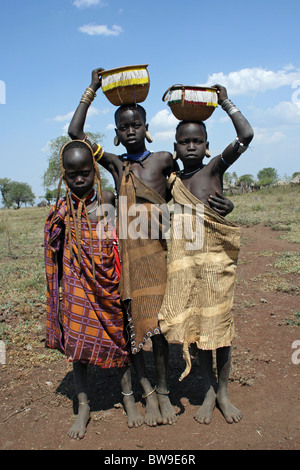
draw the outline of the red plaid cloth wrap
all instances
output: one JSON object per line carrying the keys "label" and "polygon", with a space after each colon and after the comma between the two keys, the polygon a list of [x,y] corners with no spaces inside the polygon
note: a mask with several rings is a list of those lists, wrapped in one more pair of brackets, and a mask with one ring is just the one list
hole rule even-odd
{"label": "red plaid cloth wrap", "polygon": [[[124,318],[118,289],[119,277],[117,272],[115,255],[116,245],[116,238],[104,239],[100,241],[96,233],[97,222],[91,221],[93,238],[93,245],[96,275],[93,280],[89,232],[87,222],[82,218],[81,253],[81,271],[78,264],[78,252],[76,243],[74,226],[72,218],[70,223],[72,236],[73,261],[70,257],[69,243],[66,236],[66,226],[67,208],[65,199],[60,199],[56,215],[53,207],[45,223],[45,260],[47,287],[46,347],[59,350],[70,360],[97,365],[102,368],[121,367],[129,363],[129,355],[124,334]],[[58,277],[57,255],[63,242],[63,299],[61,303],[61,313],[59,316]]]}

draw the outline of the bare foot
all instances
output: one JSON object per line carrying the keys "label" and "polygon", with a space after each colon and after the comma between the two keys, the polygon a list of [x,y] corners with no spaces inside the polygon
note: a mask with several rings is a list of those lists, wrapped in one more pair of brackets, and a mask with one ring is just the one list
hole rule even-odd
{"label": "bare foot", "polygon": [[162,418],[162,424],[172,424],[176,422],[177,420],[177,416],[175,410],[170,401],[168,394],[164,394],[157,392],[157,395],[158,403]]}
{"label": "bare foot", "polygon": [[141,425],[143,424],[144,420],[143,416],[140,414],[137,408],[134,397],[132,395],[128,396],[124,396],[123,398],[124,406],[126,411],[127,417],[127,423],[129,428],[142,426]]}
{"label": "bare foot", "polygon": [[195,416],[195,420],[199,422],[201,424],[210,424],[212,420],[212,416],[216,403],[216,395],[214,391],[213,390],[209,390],[202,404],[198,410]]}
{"label": "bare foot", "polygon": [[68,433],[69,437],[75,439],[81,439],[85,436],[88,420],[89,422],[90,410],[89,404],[80,404],[78,410],[78,415],[75,423],[70,429]]}
{"label": "bare foot", "polygon": [[159,409],[158,401],[156,393],[154,392],[149,395],[146,399],[146,404],[145,423],[149,426],[157,426],[158,424],[162,424],[163,420]]}
{"label": "bare foot", "polygon": [[239,409],[234,406],[230,401],[227,396],[218,397],[220,396],[217,397],[217,402],[220,409],[223,415],[227,422],[231,424],[231,423],[235,422],[235,423],[239,422],[242,418],[242,414]]}

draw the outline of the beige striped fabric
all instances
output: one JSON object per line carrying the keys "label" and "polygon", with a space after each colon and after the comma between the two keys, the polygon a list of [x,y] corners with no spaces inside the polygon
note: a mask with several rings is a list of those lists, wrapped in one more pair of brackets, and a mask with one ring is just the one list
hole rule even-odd
{"label": "beige striped fabric", "polygon": [[[180,381],[191,371],[191,360],[189,352],[189,345],[194,342],[199,349],[210,350],[230,345],[234,337],[234,325],[232,311],[236,273],[236,268],[240,245],[240,228],[223,217],[204,204],[188,191],[180,179],[173,174],[174,181],[172,193],[175,205],[181,207],[183,211],[173,211],[171,241],[169,246],[168,259],[168,270],[167,285],[164,300],[159,315],[159,324],[162,332],[168,341],[174,340],[183,343],[183,353],[186,363],[186,368],[181,376]],[[189,219],[184,210],[188,206],[194,208]],[[196,231],[199,239],[196,244],[188,235],[195,236]],[[186,228],[191,222],[191,230]]]}
{"label": "beige striped fabric", "polygon": [[[149,337],[161,333],[158,324],[158,315],[164,296],[167,277],[167,243],[162,234],[169,223],[169,219],[165,220],[165,214],[159,209],[162,204],[166,205],[165,200],[154,190],[145,184],[131,172],[129,161],[124,163],[124,170],[118,200],[118,238],[121,264],[120,291],[121,299],[128,308],[127,310],[132,354],[142,349],[144,344]],[[129,230],[137,217],[129,215],[134,204],[138,210],[142,210],[147,222],[136,227],[140,232],[136,238],[132,238],[133,233]],[[157,229],[157,238],[151,239],[151,229],[154,225]]]}

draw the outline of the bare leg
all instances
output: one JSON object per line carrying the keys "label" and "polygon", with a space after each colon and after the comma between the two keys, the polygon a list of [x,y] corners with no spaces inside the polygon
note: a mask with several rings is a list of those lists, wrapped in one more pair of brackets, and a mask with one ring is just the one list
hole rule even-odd
{"label": "bare leg", "polygon": [[156,393],[163,424],[172,424],[176,422],[177,416],[174,408],[171,403],[168,395],[169,393],[167,386],[168,361],[169,359],[169,348],[168,343],[163,335],[154,335],[152,338],[153,352],[158,382],[156,389]]}
{"label": "bare leg", "polygon": [[134,427],[138,427],[143,424],[144,419],[139,412],[137,408],[132,389],[131,372],[130,367],[125,367],[118,370],[119,377],[121,385],[124,405],[127,415],[127,419],[128,427],[130,428]]}
{"label": "bare leg", "polygon": [[157,397],[155,392],[155,388],[151,384],[147,376],[145,364],[144,359],[143,351],[142,350],[132,356],[132,362],[136,372],[139,381],[144,391],[144,397],[146,401],[146,405],[145,422],[148,426],[155,426],[162,423],[162,417],[159,409]]}
{"label": "bare leg", "polygon": [[210,424],[212,419],[212,415],[216,404],[216,394],[213,385],[214,380],[213,375],[213,360],[212,351],[200,350],[198,352],[201,373],[204,385],[205,395],[204,400],[202,404],[198,410],[195,416],[195,420],[202,424]]}
{"label": "bare leg", "polygon": [[78,415],[75,423],[70,429],[68,433],[69,437],[76,439],[82,439],[86,432],[87,425],[90,415],[90,408],[88,400],[87,391],[87,365],[79,362],[73,362],[73,368],[75,381],[76,391],[78,399],[79,404],[78,411]]}
{"label": "bare leg", "polygon": [[230,369],[231,361],[231,347],[218,348],[216,353],[217,361],[218,377],[218,381],[217,402],[223,415],[228,423],[239,422],[242,418],[242,414],[230,401],[228,397],[228,381]]}

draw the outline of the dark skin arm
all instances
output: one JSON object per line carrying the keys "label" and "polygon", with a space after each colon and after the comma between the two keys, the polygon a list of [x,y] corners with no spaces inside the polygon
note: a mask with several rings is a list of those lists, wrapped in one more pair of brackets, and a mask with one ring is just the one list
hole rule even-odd
{"label": "dark skin arm", "polygon": [[[145,183],[154,189],[165,198],[166,196],[166,179],[173,170],[173,161],[170,152],[155,152],[149,159],[145,161],[143,167],[138,163],[132,163],[131,168],[134,174],[141,179]],[[118,192],[123,172],[123,162],[116,154],[105,152],[98,163],[111,173],[114,179],[117,192]],[[87,112],[89,105],[85,103],[79,103],[70,124],[68,132],[72,139],[81,139],[85,138],[84,127]],[[97,67],[92,73],[90,88],[96,92],[101,86],[101,76],[98,74],[105,69]],[[130,121],[131,115],[125,123],[129,127],[122,131],[126,137],[126,132],[133,132],[130,127],[134,123]],[[141,151],[145,148],[144,139],[140,141]],[[138,117],[133,116],[132,121],[138,120]],[[127,148],[126,143],[123,143],[120,136],[121,143]],[[136,128],[137,134],[140,128]],[[143,127],[147,127],[143,122]],[[94,151],[98,148],[95,146]]]}
{"label": "dark skin arm", "polygon": [[[74,114],[69,126],[68,133],[71,139],[73,140],[77,139],[81,140],[85,138],[84,126],[89,105],[85,103],[80,102]],[[122,174],[122,163],[116,154],[104,152],[100,162],[103,167],[111,173],[114,179],[116,187],[118,187],[120,179],[120,175]],[[101,76],[99,76],[99,73],[105,70],[101,67],[92,71],[91,82],[89,86],[91,88],[96,92],[101,86]],[[94,145],[92,150],[96,151],[98,146]]]}
{"label": "dark skin arm", "polygon": [[[239,141],[246,146],[248,146],[252,140],[254,135],[253,129],[247,120],[241,112],[237,112],[230,116],[231,119],[237,134]],[[235,145],[229,144],[225,149],[222,154],[224,160],[230,165],[236,161],[240,156],[238,152],[238,144]],[[223,101],[228,98],[227,92],[226,88],[216,83],[213,87],[217,89],[218,95],[218,104],[222,105]],[[223,173],[228,169],[228,165],[224,164],[219,158],[218,161],[218,172]]]}
{"label": "dark skin arm", "polygon": [[[239,141],[246,146],[248,146],[252,140],[254,135],[252,127],[241,112],[237,112],[230,116],[236,131]],[[225,216],[232,212],[234,205],[231,200],[222,195],[219,191],[216,191],[215,195],[211,195],[208,199],[210,206],[221,215]],[[237,151],[238,145],[233,146],[231,144],[227,146],[222,154],[223,159],[230,165],[238,159],[240,155]],[[227,92],[226,88],[218,84],[214,85],[218,92],[218,104],[222,105],[223,101],[228,98]],[[228,165],[224,164],[220,158],[217,158],[216,165],[217,173],[222,174],[228,169]]]}
{"label": "dark skin arm", "polygon": [[[85,136],[84,127],[86,117],[89,106],[87,103],[79,103],[69,126],[69,136],[73,139],[84,139]],[[111,173],[114,179],[117,190],[118,190],[122,173],[122,163],[118,156],[112,153],[104,152],[103,156],[100,161],[101,165]],[[211,207],[222,215],[227,215],[233,208],[232,202],[222,196],[218,196],[214,195],[210,201]],[[89,86],[96,92],[101,86],[101,80],[99,73],[105,69],[101,67],[92,71],[92,78]],[[163,156],[166,160],[164,171],[165,176],[168,177],[172,171],[177,171],[180,170],[176,161],[169,162],[170,159],[167,153]],[[171,199],[170,190],[167,183],[167,188],[166,197],[167,201]],[[226,99],[227,95],[226,90],[224,89],[226,94],[220,92],[219,99],[222,100]],[[145,180],[146,173],[144,171],[142,179]],[[137,167],[135,171],[136,171],[138,175],[140,169]],[[98,148],[95,146],[94,151]],[[159,160],[163,160],[161,156]]]}
{"label": "dark skin arm", "polygon": [[[68,133],[71,139],[73,140],[77,139],[81,140],[85,137],[84,128],[87,113],[89,106],[87,103],[80,102],[74,114],[69,126]],[[91,84],[88,86],[96,92],[101,86],[101,79],[98,74],[105,69],[99,68],[92,71],[92,75]],[[96,147],[93,149],[96,150]]]}

